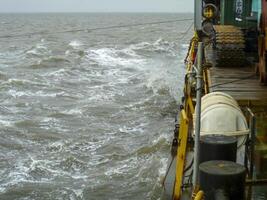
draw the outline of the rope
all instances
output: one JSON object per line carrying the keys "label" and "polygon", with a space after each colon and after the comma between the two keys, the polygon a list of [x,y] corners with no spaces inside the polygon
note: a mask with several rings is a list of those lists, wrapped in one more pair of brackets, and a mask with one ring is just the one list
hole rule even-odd
{"label": "rope", "polygon": [[89,32],[101,30],[116,29],[120,28],[133,27],[148,25],[151,25],[164,24],[178,22],[191,21],[194,19],[190,18],[188,18],[186,19],[169,20],[165,21],[159,21],[144,23],[138,23],[132,24],[118,25],[103,27],[90,28],[82,29],[70,30],[54,32],[35,32],[22,34],[12,35],[4,35],[0,36],[0,39],[14,38],[21,37],[30,37],[35,35],[48,34],[61,34],[65,33],[84,32]]}

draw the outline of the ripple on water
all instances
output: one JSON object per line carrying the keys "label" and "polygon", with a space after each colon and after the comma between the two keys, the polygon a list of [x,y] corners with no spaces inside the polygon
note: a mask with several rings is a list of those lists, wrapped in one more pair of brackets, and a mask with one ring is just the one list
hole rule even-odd
{"label": "ripple on water", "polygon": [[33,69],[37,69],[44,68],[46,69],[51,68],[58,68],[63,67],[70,66],[71,62],[66,58],[63,56],[51,56],[41,59],[40,59],[36,61],[32,64],[29,66]]}
{"label": "ripple on water", "polygon": [[[156,199],[160,197],[160,178],[165,170],[165,157],[168,153],[168,138],[173,120],[172,110],[176,108],[175,98],[173,94],[177,92],[172,83],[177,79],[176,66],[182,53],[176,51],[178,47],[171,40],[155,38],[154,33],[147,38],[136,33],[132,35],[120,34],[120,29],[106,33],[94,32],[86,33],[80,32],[73,38],[74,34],[49,35],[43,41],[36,37],[32,37],[22,40],[11,41],[17,48],[0,51],[0,68],[5,70],[0,73],[1,91],[2,101],[5,97],[5,105],[10,106],[12,112],[0,112],[8,118],[0,118],[13,123],[4,126],[0,144],[4,152],[0,152],[0,171],[3,177],[0,183],[0,199],[137,199]],[[60,26],[69,27],[70,20],[65,18]],[[48,26],[47,22],[35,25],[35,28]],[[87,25],[92,18],[85,17],[84,21]],[[61,17],[51,17],[51,23]],[[42,16],[36,16],[33,24]],[[80,26],[76,19],[74,25]],[[54,26],[48,30],[54,30]],[[117,46],[113,45],[115,40]],[[128,34],[133,30],[129,29]]]}
{"label": "ripple on water", "polygon": [[101,66],[129,66],[133,65],[137,66],[144,65],[145,61],[146,60],[142,58],[136,54],[133,51],[125,49],[123,50],[118,50],[114,48],[103,48],[101,49],[93,49],[86,51],[86,56],[87,60],[93,64],[97,64]]}
{"label": "ripple on water", "polygon": [[77,40],[72,40],[68,45],[72,47],[74,49],[80,49],[80,47],[82,47],[84,45],[81,41]]}

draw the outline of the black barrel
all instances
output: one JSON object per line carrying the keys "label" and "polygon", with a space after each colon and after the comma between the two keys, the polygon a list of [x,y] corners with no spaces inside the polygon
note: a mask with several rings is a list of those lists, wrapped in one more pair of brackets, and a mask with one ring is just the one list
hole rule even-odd
{"label": "black barrel", "polygon": [[[246,171],[245,167],[241,165],[234,162],[229,161],[215,160],[204,162],[199,166],[199,178],[200,188],[204,191],[205,195],[205,200],[215,200],[219,199],[240,200],[245,200],[245,185]],[[222,196],[225,198],[220,198]]]}
{"label": "black barrel", "polygon": [[202,136],[200,139],[200,163],[207,161],[214,160],[224,160],[236,162],[237,143],[237,139],[234,137],[225,136],[221,135],[205,135],[207,136]]}

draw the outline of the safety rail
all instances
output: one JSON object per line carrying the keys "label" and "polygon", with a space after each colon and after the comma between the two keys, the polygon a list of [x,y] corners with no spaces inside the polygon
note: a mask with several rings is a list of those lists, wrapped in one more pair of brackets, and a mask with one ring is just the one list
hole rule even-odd
{"label": "safety rail", "polygon": [[[187,147],[189,132],[190,121],[191,121],[194,111],[193,97],[191,92],[192,90],[191,85],[187,82],[186,78],[185,83],[184,92],[183,105],[180,106],[179,130],[178,139],[177,157],[175,183],[173,195],[174,200],[176,200],[180,199],[182,192],[183,181],[185,164],[186,162],[186,155]],[[191,41],[185,61],[186,67],[186,77],[188,78],[190,76],[194,75],[193,71],[193,67],[196,54],[196,49],[198,42],[198,38],[196,32],[195,34]]]}

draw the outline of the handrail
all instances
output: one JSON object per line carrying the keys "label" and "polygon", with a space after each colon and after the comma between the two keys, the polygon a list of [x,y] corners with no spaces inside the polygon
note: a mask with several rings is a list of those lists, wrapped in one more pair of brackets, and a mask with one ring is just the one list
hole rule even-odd
{"label": "handrail", "polygon": [[[184,98],[183,105],[181,106],[179,122],[180,125],[178,137],[178,141],[176,168],[175,184],[173,194],[173,199],[176,200],[181,199],[183,183],[184,175],[184,169],[186,161],[186,157],[187,145],[189,133],[189,123],[194,113],[195,107],[194,109],[193,98],[191,92],[191,87],[193,87],[189,84],[185,83],[184,94]],[[193,65],[195,61],[196,51],[196,49],[198,41],[197,33],[196,32],[190,43],[190,46],[185,60],[186,68],[186,74],[193,74]]]}

